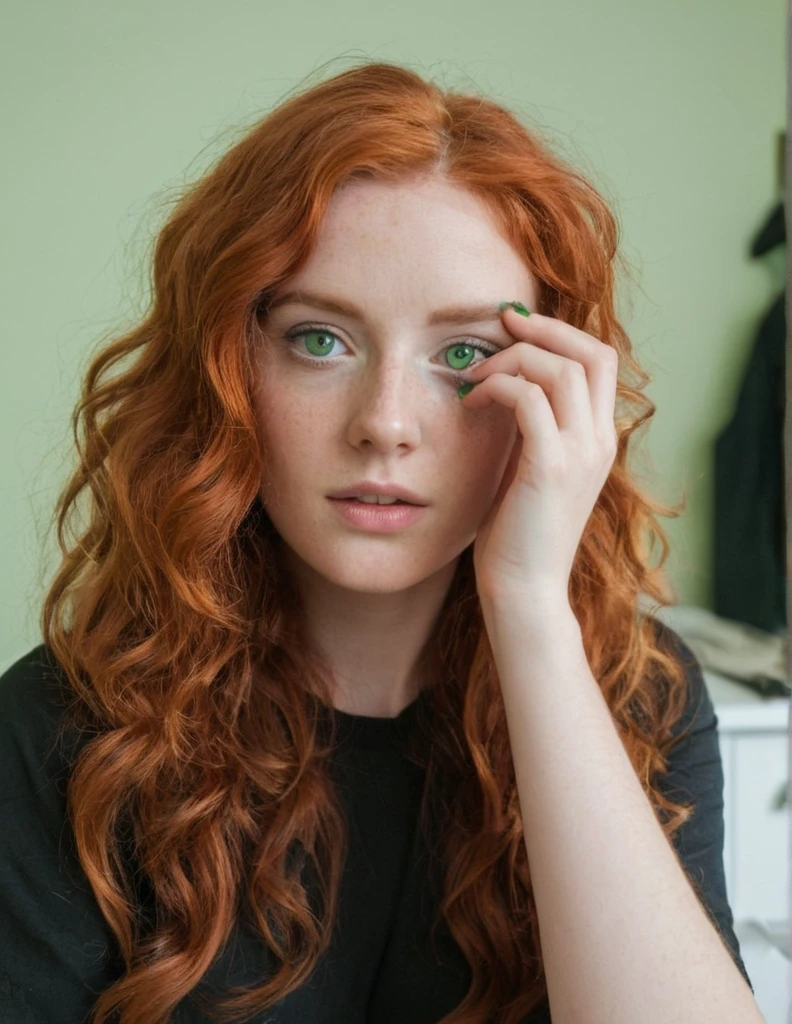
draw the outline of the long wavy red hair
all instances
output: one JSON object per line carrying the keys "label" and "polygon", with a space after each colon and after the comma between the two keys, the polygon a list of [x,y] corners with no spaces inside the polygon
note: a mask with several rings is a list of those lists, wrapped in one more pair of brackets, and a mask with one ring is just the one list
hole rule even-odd
{"label": "long wavy red hair", "polygon": [[[666,606],[673,598],[662,567],[670,548],[656,517],[680,515],[643,494],[627,468],[628,441],[656,410],[642,390],[649,380],[614,312],[615,217],[594,187],[510,112],[488,99],[441,88],[403,66],[369,61],[292,95],[252,128],[180,197],[154,243],[151,304],[140,324],[93,355],[71,423],[80,460],[59,496],[54,515],[62,558],[40,612],[43,637],[68,678],[71,701],[65,722],[93,729],[70,772],[66,804],[81,864],[122,954],[126,972],[97,998],[91,1024],[119,1013],[121,1024],[159,1024],[198,983],[226,943],[245,909],[280,966],[259,988],[237,990],[216,1005],[216,1020],[237,1021],[270,1006],[304,983],[330,942],[347,828],[326,767],[335,737],[320,727],[332,700],[330,675],[301,629],[300,602],[278,560],[277,536],[259,497],[267,465],[266,439],[258,437],[252,401],[262,311],[269,295],[309,257],[334,190],[354,179],[439,174],[486,202],[539,285],[539,311],[577,326],[617,349],[620,359],[617,405],[618,455],[586,527],[570,581],[570,601],[582,628],[585,650],[634,768],[669,840],[693,810],[668,801],[657,787],[687,698],[683,664],[662,643],[653,615],[641,614],[639,595]],[[469,993],[442,1024],[516,1023],[547,998],[535,908],[500,688],[477,597],[470,547],[463,552],[436,631],[422,653],[433,741],[416,744],[414,755],[427,769],[421,827],[436,809],[443,884],[440,912],[473,970]],[[314,917],[300,880],[286,870],[294,843],[314,862],[324,897],[323,916]],[[156,925],[145,930],[122,849],[124,835],[157,900]],[[91,508],[69,547],[64,535],[86,487]]]}

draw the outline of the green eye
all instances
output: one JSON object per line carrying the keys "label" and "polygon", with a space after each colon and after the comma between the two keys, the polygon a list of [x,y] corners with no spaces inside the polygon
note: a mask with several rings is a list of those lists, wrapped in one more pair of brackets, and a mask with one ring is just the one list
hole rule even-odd
{"label": "green eye", "polygon": [[[317,356],[322,356],[332,349],[335,337],[331,332],[320,330],[309,330],[302,335],[306,340],[306,347],[311,354]],[[312,341],[312,336],[320,338],[318,342]]]}
{"label": "green eye", "polygon": [[[302,355],[297,356],[304,361],[319,363],[328,361],[325,357],[332,351],[335,343],[340,340],[334,332],[323,328],[305,328],[298,330],[293,330],[284,335],[284,340],[291,343],[302,340],[310,356]],[[474,354],[478,351],[486,358],[500,350],[496,347],[477,343],[457,343],[446,348],[449,367],[459,372],[468,369]]]}
{"label": "green eye", "polygon": [[471,360],[476,349],[474,346],[467,344],[458,344],[448,348],[449,356],[449,362],[453,369],[460,370],[468,369]]}

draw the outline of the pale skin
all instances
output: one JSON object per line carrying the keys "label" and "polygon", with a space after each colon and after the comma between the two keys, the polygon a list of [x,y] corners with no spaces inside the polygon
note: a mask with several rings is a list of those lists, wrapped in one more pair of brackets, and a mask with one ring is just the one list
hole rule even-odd
{"label": "pale skin", "polygon": [[[537,291],[528,270],[474,198],[441,182],[428,181],[399,187],[362,182],[334,197],[314,252],[301,270],[278,290],[320,293],[355,305],[365,319],[360,322],[308,303],[275,307],[262,325],[270,339],[257,405],[258,424],[270,441],[272,456],[266,470],[272,489],[261,497],[276,528],[287,543],[290,566],[300,586],[309,626],[339,684],[334,706],[352,713],[392,718],[414,699],[422,683],[413,673],[418,654],[433,627],[462,551],[470,545],[496,494],[517,432],[513,412],[496,404],[476,413],[464,408],[447,354],[452,345],[467,339],[492,347],[511,346],[515,341],[498,314],[498,303],[519,295],[533,302]],[[418,493],[430,505],[421,522],[399,535],[367,534],[343,523],[324,496],[342,485],[369,478],[397,481]],[[320,324],[338,338],[321,368],[299,360],[294,353],[311,356],[304,337],[288,344],[281,339],[286,330]],[[427,326],[433,311],[458,306],[486,306],[486,320]]]}
{"label": "pale skin", "polygon": [[[583,529],[616,454],[613,414],[617,364],[614,353],[597,339],[551,317],[503,312],[498,323],[428,328],[430,313],[445,306],[516,299],[535,310],[536,282],[475,200],[447,183],[435,180],[396,186],[360,182],[336,198],[316,251],[297,276],[298,287],[352,300],[366,316],[359,322],[308,306],[279,307],[267,329],[273,339],[296,324],[319,323],[342,339],[333,367],[301,366],[276,342],[257,399],[259,423],[272,444],[274,489],[261,496],[290,549],[290,562],[307,603],[308,621],[340,682],[337,707],[361,714],[395,715],[418,691],[413,664],[435,620],[460,553],[473,541],[476,582],[503,694],[554,1024],[763,1024],[753,996],[697,898],[635,775],[585,655],[581,631],[567,599],[569,574]],[[383,538],[337,524],[325,508],[327,491],[367,475],[396,480],[416,490],[431,506],[418,525]],[[460,402],[452,369],[443,368],[442,351],[466,338],[494,341],[502,350],[467,375],[478,387]]]}

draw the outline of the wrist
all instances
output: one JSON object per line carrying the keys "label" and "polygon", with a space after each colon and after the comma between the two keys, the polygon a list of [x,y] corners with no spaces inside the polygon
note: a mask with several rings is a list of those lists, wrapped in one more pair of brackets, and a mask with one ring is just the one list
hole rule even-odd
{"label": "wrist", "polygon": [[574,641],[582,636],[579,622],[573,611],[566,594],[561,595],[557,592],[531,592],[490,595],[480,598],[482,613],[488,632],[493,643],[501,636],[516,636],[536,644],[544,638],[558,638],[564,636]]}
{"label": "wrist", "polygon": [[496,593],[479,594],[480,603],[485,613],[500,618],[506,617],[515,620],[521,620],[528,624],[534,621],[540,623],[574,616],[566,589],[552,588],[533,588],[520,591],[513,590]]}

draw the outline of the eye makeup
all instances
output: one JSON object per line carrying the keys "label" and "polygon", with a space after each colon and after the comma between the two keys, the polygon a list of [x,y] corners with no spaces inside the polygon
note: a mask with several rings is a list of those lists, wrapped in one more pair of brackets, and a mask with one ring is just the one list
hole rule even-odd
{"label": "eye makeup", "polygon": [[[290,330],[283,335],[283,339],[294,351],[295,357],[301,361],[317,365],[332,365],[335,359],[322,356],[310,356],[297,353],[293,343],[299,339],[304,338],[313,334],[323,336],[330,339],[341,340],[336,333],[319,324],[308,324]],[[451,359],[464,361],[470,353],[477,351],[487,358],[502,350],[500,346],[479,340],[467,339],[461,339],[446,346],[444,351],[452,353]],[[472,368],[471,365],[462,366],[449,364],[447,368],[455,372],[455,381],[459,375]],[[457,386],[464,381],[464,377],[458,377]]]}

